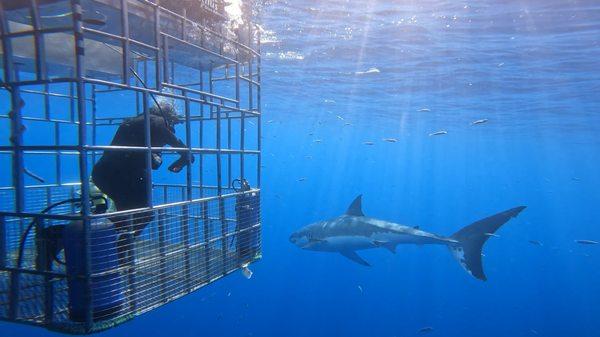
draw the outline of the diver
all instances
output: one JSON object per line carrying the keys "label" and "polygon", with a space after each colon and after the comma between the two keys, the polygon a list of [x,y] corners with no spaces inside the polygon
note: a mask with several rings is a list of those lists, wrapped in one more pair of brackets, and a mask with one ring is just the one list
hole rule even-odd
{"label": "diver", "polygon": [[[106,150],[93,168],[91,177],[94,184],[113,201],[117,211],[149,207],[149,197],[146,182],[147,173],[146,151],[133,149],[129,150]],[[151,147],[162,147],[166,145],[179,148],[186,148],[186,144],[176,137],[174,126],[181,122],[172,103],[161,101],[149,109]],[[127,254],[129,245],[133,244],[132,237],[137,237],[153,219],[152,211],[145,211],[134,215],[131,221],[126,217],[111,217],[116,229],[120,234],[117,245],[121,262]],[[124,120],[118,129],[112,141],[111,146],[145,147],[145,119],[143,114],[138,116]],[[184,151],[179,153],[180,157],[168,167],[169,171],[176,173],[181,171],[183,167],[194,162],[194,158],[191,153]],[[161,166],[162,162],[161,150],[153,150],[151,157],[151,167],[154,171]]]}

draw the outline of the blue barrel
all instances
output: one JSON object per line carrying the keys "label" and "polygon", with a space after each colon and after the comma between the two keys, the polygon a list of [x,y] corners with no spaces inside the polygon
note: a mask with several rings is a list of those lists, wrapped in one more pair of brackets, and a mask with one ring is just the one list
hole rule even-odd
{"label": "blue barrel", "polygon": [[[238,235],[236,248],[241,265],[242,264],[250,262],[255,259],[260,250],[260,226],[253,227],[260,222],[260,196],[258,192],[249,192],[236,196],[236,218]],[[250,189],[246,182],[246,185],[242,187],[242,191],[247,191]]]}
{"label": "blue barrel", "polygon": [[[91,273],[100,275],[91,277],[92,312],[94,320],[98,321],[116,316],[124,305],[125,299],[125,278],[116,270],[119,266],[117,247],[117,241],[118,235],[112,222],[106,219],[92,223],[90,234]],[[83,226],[81,221],[74,221],[65,227],[64,240],[64,247],[68,280],[69,308],[70,319],[79,322],[84,321],[87,308],[85,302],[85,289],[84,268],[85,248],[83,242]]]}

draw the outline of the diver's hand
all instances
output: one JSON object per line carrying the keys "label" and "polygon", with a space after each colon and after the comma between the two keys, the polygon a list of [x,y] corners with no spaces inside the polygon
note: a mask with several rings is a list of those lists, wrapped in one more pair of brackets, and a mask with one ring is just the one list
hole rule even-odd
{"label": "diver's hand", "polygon": [[180,172],[184,165],[186,164],[183,157],[181,157],[176,161],[171,164],[168,168],[169,171],[176,173]]}
{"label": "diver's hand", "polygon": [[169,171],[176,173],[180,172],[185,165],[193,163],[195,159],[193,155],[190,156],[190,160],[188,161],[187,155],[181,155],[180,158],[169,166]]}
{"label": "diver's hand", "polygon": [[152,168],[153,170],[157,170],[162,164],[162,158],[160,154],[158,153],[152,153]]}

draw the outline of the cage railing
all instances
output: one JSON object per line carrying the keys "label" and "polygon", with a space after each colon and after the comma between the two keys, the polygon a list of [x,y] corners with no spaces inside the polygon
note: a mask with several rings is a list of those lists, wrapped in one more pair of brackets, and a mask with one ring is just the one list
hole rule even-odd
{"label": "cage railing", "polygon": [[[135,241],[123,247],[135,256],[122,265],[100,271],[92,271],[88,277],[94,280],[112,275],[114,283],[110,285],[96,283],[92,293],[94,303],[105,301],[122,294],[123,307],[117,312],[102,312],[94,315],[91,330],[87,330],[83,322],[73,322],[69,315],[69,287],[65,285],[69,278],[76,277],[63,268],[56,271],[39,270],[32,250],[25,257],[26,264],[20,268],[2,265],[0,272],[18,273],[22,279],[18,289],[22,296],[15,298],[10,295],[13,290],[0,281],[0,317],[4,317],[3,310],[11,306],[17,306],[15,319],[32,323],[45,324],[49,327],[75,333],[89,332],[102,329],[171,301],[235,271],[242,265],[260,257],[260,242],[258,236],[250,237],[260,229],[260,221],[245,228],[235,228],[238,223],[248,221],[248,217],[234,217],[232,203],[239,193],[224,195],[159,206],[152,210],[157,216],[148,229]],[[95,243],[89,248],[96,254],[104,254],[106,258],[119,259],[108,243]],[[144,217],[147,213],[138,209],[118,213],[123,216]],[[177,208],[189,207],[190,216],[179,215]],[[91,216],[91,224],[106,218],[108,216]],[[8,247],[1,256],[10,259],[12,249]],[[2,214],[0,221],[6,221],[7,216]],[[228,202],[226,206],[220,205],[223,200]],[[245,245],[250,251],[240,250]],[[230,215],[223,218],[224,211]],[[258,192],[248,190],[248,194]]]}
{"label": "cage railing", "polygon": [[[0,37],[2,41],[2,91],[10,97],[10,112],[0,116],[10,121],[10,145],[0,145],[0,157],[11,157],[12,179],[10,186],[0,186],[0,198],[6,201],[0,211],[0,319],[40,325],[67,332],[86,333],[107,328],[181,296],[234,271],[260,257],[260,98],[260,31],[249,22],[242,28],[248,32],[244,41],[226,36],[222,28],[222,1],[204,1],[207,13],[200,23],[190,20],[185,10],[180,14],[147,0],[66,0],[58,1],[32,0],[23,5],[9,0],[0,2]],[[90,168],[105,151],[145,152],[148,158],[153,151],[198,157],[198,172],[193,176],[191,164],[185,170],[184,184],[155,184],[148,159],[145,182],[149,199],[147,207],[97,214],[91,214],[89,186]],[[97,104],[116,91],[134,93],[136,114],[144,116],[145,145],[132,147],[100,144],[98,140],[99,126],[117,124],[133,116],[100,111]],[[183,105],[185,147],[152,147],[148,121],[150,100],[159,96],[176,100]],[[39,156],[53,156],[55,176],[51,183],[27,184],[25,158]],[[62,25],[47,27],[41,19],[45,6],[54,2],[66,4],[72,16]],[[55,131],[50,144],[25,141],[23,125],[39,121]],[[62,235],[71,235],[59,257],[41,254],[54,243],[44,236],[47,228],[63,224]],[[254,189],[235,191],[232,184],[234,174],[243,179],[249,175],[245,163],[249,155],[256,158]],[[23,109],[23,95],[38,95],[44,98],[42,118]],[[78,181],[73,182],[63,176],[65,156],[77,158]],[[54,43],[62,38],[74,52],[64,60],[57,60],[57,52],[45,38]],[[100,8],[104,11],[104,25],[94,28],[94,22],[84,18],[85,10]],[[68,99],[68,116],[57,117],[50,108],[57,99]],[[78,199],[79,205],[62,205],[47,213],[43,213],[57,198]],[[248,146],[246,128],[249,119],[256,120],[255,146]],[[31,50],[15,55],[12,41],[30,42]],[[60,127],[66,124],[75,126],[77,131],[66,143],[60,140],[66,135]],[[208,178],[201,171],[209,159],[214,162],[214,177]],[[95,67],[92,57],[114,60],[110,67]],[[233,148],[233,120],[239,121],[238,148]],[[195,79],[182,78],[176,73],[182,69],[195,75]],[[104,54],[85,53],[86,48],[103,50]],[[57,92],[55,86],[68,85],[68,92]],[[206,143],[204,137],[212,132],[214,144]],[[29,14],[29,22],[17,12],[22,9]],[[139,232],[135,226],[142,223],[147,228]],[[113,264],[99,268],[98,261]]]}

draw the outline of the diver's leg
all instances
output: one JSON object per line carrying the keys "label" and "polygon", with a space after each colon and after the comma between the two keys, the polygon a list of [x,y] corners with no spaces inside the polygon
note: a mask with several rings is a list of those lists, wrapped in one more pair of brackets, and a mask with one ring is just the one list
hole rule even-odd
{"label": "diver's leg", "polygon": [[135,237],[139,237],[142,232],[147,226],[148,224],[154,220],[154,215],[153,211],[145,211],[139,213],[135,215],[133,220],[132,221],[133,225],[132,223],[133,232]]}
{"label": "diver's leg", "polygon": [[[119,254],[119,258],[122,264],[133,259],[132,253],[135,240],[142,232],[147,225],[152,221],[154,216],[152,211],[141,211],[128,216],[126,221],[122,221],[118,227],[121,232],[118,239],[117,246]],[[131,209],[144,208],[149,206],[145,183],[145,179],[135,179],[135,183],[129,184],[129,188],[121,194],[120,200],[122,201],[120,207],[124,209]]]}
{"label": "diver's leg", "polygon": [[[110,182],[101,181],[102,187],[95,180],[94,183],[113,201],[117,211],[121,211],[136,208],[130,199],[132,197],[130,193],[129,183],[123,179],[119,179],[113,176],[113,180]],[[118,234],[116,243],[119,263],[121,266],[125,265],[128,259],[128,253],[131,248],[131,244],[132,240],[130,239],[131,225],[131,215],[117,215],[108,217],[108,218],[113,224]]]}

